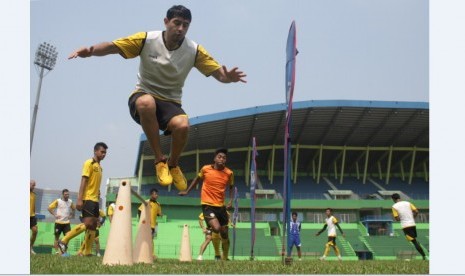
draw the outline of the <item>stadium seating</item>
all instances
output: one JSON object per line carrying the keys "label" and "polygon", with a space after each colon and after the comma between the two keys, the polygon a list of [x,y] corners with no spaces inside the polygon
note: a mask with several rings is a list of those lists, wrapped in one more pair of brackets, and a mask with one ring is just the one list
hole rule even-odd
{"label": "stadium seating", "polygon": [[383,182],[385,181],[377,181],[377,183],[387,190],[400,190],[412,199],[420,199],[425,200],[429,199],[429,183],[423,180],[419,179],[414,179],[410,185],[407,180],[403,181],[402,179],[398,178],[391,178],[388,185]]}
{"label": "stadium seating", "polygon": [[376,194],[379,189],[370,182],[368,181],[364,184],[363,184],[361,179],[358,179],[354,177],[345,177],[343,183],[341,184],[337,181],[333,181],[334,186],[338,189],[341,190],[351,190],[358,195],[360,199],[375,199],[377,198],[372,195]]}

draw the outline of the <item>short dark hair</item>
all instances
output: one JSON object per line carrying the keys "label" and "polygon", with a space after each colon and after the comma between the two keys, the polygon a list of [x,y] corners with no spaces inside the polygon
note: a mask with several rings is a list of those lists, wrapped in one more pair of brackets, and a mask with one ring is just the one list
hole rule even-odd
{"label": "short dark hair", "polygon": [[154,192],[156,192],[158,195],[158,190],[156,188],[152,188],[150,191],[150,195],[151,194]]}
{"label": "short dark hair", "polygon": [[391,197],[393,200],[397,200],[400,199],[400,195],[397,193],[395,193],[391,195]]}
{"label": "short dark hair", "polygon": [[109,148],[108,147],[104,142],[99,142],[97,143],[96,143],[94,147],[94,151],[98,150],[100,147],[103,147],[105,150]]}
{"label": "short dark hair", "polygon": [[167,12],[166,17],[170,20],[175,17],[180,17],[187,20],[192,21],[192,18],[190,10],[185,7],[181,5],[173,5]]}
{"label": "short dark hair", "polygon": [[328,210],[331,212],[334,210],[331,208],[326,208],[325,211]]}
{"label": "short dark hair", "polygon": [[63,189],[62,192],[63,195],[65,192],[69,192],[69,190],[67,189]]}
{"label": "short dark hair", "polygon": [[215,156],[219,153],[224,153],[226,156],[228,152],[228,149],[224,148],[219,148],[215,150],[214,156]]}
{"label": "short dark hair", "polygon": [[296,215],[297,217],[297,212],[292,212],[291,216],[292,215]]}

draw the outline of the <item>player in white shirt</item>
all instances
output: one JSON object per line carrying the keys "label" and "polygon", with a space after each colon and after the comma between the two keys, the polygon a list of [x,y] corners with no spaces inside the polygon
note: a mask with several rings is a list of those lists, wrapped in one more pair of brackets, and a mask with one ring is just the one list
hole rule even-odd
{"label": "player in white shirt", "polygon": [[339,250],[336,244],[336,227],[337,227],[342,235],[345,236],[339,224],[338,225],[338,221],[332,214],[332,209],[328,207],[325,211],[326,215],[325,223],[323,227],[320,231],[315,234],[317,236],[327,229],[328,229],[328,241],[325,246],[325,250],[323,256],[319,258],[321,259],[319,260],[325,260],[328,255],[331,248],[331,246],[334,250],[336,255],[339,260],[342,260],[342,258]]}
{"label": "player in white shirt", "polygon": [[399,193],[394,193],[391,197],[395,204],[392,207],[392,214],[395,220],[400,222],[404,233],[407,240],[413,243],[416,249],[422,256],[423,260],[425,260],[426,256],[423,249],[416,239],[417,236],[415,220],[414,219],[419,213],[417,208],[410,202],[401,200]]}
{"label": "player in white shirt", "polygon": [[63,236],[67,234],[71,230],[70,225],[70,218],[74,216],[74,212],[76,208],[72,200],[69,198],[70,194],[68,189],[64,189],[62,192],[62,197],[55,200],[49,205],[48,210],[55,218],[54,235],[55,237],[54,246],[57,255],[59,253],[58,248],[58,241],[61,233],[63,233]]}

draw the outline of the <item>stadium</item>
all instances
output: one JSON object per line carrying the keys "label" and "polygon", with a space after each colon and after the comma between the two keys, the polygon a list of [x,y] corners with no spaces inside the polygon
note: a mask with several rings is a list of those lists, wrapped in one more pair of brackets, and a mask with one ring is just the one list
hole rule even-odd
{"label": "stadium", "polygon": [[[338,236],[338,245],[342,253],[343,260],[377,260],[422,259],[412,244],[406,241],[399,223],[393,221],[391,213],[392,201],[390,197],[393,193],[399,193],[402,198],[413,203],[421,211],[416,219],[418,240],[429,256],[429,104],[424,102],[363,101],[328,100],[295,102],[293,106],[291,135],[291,210],[298,213],[298,218],[302,223],[301,239],[303,259],[316,259],[322,255],[327,236],[314,236],[323,226],[326,208],[332,208],[346,237]],[[258,155],[256,159],[258,179],[256,194],[254,257],[258,260],[281,260],[282,236],[284,153],[284,128],[286,113],[286,104],[274,104],[224,112],[191,118],[189,138],[181,158],[180,164],[189,184],[203,165],[212,163],[214,150],[223,146],[229,149],[227,166],[234,171],[234,182],[239,194],[239,214],[236,229],[235,251],[233,257],[231,245],[229,256],[235,260],[248,260],[251,256],[251,215],[250,170],[252,138],[256,139]],[[143,133],[139,141],[134,174],[125,178],[110,178],[107,182],[104,207],[114,201],[121,180],[126,179],[130,181],[132,188],[145,198],[149,197],[149,190],[157,187],[163,215],[158,221],[158,235],[155,239],[155,254],[160,259],[178,259],[183,225],[188,224],[193,257],[205,238],[197,222],[200,211],[200,187],[194,188],[187,197],[180,197],[174,187],[163,187],[156,183],[153,153]],[[39,223],[39,232],[35,248],[38,253],[51,253],[53,241],[53,219],[47,215]],[[138,222],[136,213],[141,202],[132,197],[132,216],[133,236]],[[106,223],[100,228],[100,242],[104,252],[110,225]],[[69,253],[74,254],[79,247],[83,237],[76,237],[69,245]],[[161,140],[163,151],[169,152],[170,138],[162,135]],[[206,260],[214,260],[214,252],[210,245],[203,255]],[[38,200],[42,214],[48,213],[41,202],[48,199],[42,195]],[[327,260],[337,260],[332,251]]]}

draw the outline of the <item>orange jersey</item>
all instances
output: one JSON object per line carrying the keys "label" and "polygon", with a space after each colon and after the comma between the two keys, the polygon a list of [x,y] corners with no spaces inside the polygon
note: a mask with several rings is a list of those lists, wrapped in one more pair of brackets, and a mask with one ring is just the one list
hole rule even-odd
{"label": "orange jersey", "polygon": [[233,171],[226,167],[222,170],[216,170],[212,164],[203,166],[198,175],[203,181],[201,193],[201,204],[204,204],[212,206],[223,206],[225,198],[225,191],[228,186],[232,187],[234,183]]}

